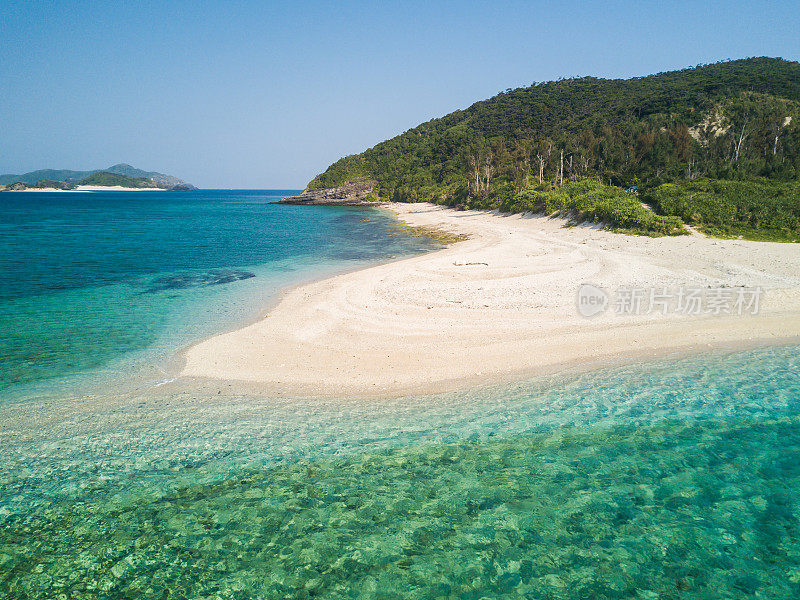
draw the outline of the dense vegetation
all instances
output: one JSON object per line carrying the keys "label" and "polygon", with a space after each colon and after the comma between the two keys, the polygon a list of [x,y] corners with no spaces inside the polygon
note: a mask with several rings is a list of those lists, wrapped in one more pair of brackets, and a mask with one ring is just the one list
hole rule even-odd
{"label": "dense vegetation", "polygon": [[0,175],[0,185],[10,185],[18,182],[29,185],[34,185],[38,186],[38,182],[43,180],[48,181],[73,182],[77,181],[91,174],[91,172],[67,170],[43,169],[23,174],[8,174]]}
{"label": "dense vegetation", "polygon": [[125,163],[119,163],[106,168],[89,171],[63,170],[44,169],[21,174],[10,174],[0,175],[0,185],[9,185],[18,182],[40,188],[39,181],[43,180],[59,182],[63,184],[76,184],[82,180],[96,173],[103,172],[151,180],[165,188],[193,189],[192,185],[178,178],[158,172],[141,170]]}
{"label": "dense vegetation", "polygon": [[63,189],[67,190],[76,188],[75,184],[67,182],[61,180],[39,179],[34,185],[29,187],[40,188],[46,188]]}
{"label": "dense vegetation", "polygon": [[764,179],[745,181],[713,180],[704,178],[695,180],[662,185],[647,191],[643,197],[661,213],[679,216],[684,222],[697,225],[708,234],[723,237],[736,237],[741,236],[752,239],[783,241],[800,241],[800,181],[784,182]]}
{"label": "dense vegetation", "polygon": [[114,173],[104,172],[97,172],[79,181],[77,185],[112,186],[118,186],[132,188],[148,188],[157,187],[154,182],[146,178],[130,177]]}
{"label": "dense vegetation", "polygon": [[605,185],[595,179],[587,178],[579,179],[568,180],[562,186],[541,186],[529,187],[500,203],[496,207],[505,212],[533,212],[566,217],[572,222],[588,222],[602,223],[621,231],[650,235],[673,235],[687,233],[679,217],[658,215],[644,207],[637,197],[619,188]]}
{"label": "dense vegetation", "polygon": [[[667,183],[718,180],[740,181],[713,210],[692,212],[688,217],[713,218],[705,229],[710,232],[753,232],[767,226],[780,231],[796,228],[790,217],[798,214],[790,196],[768,206],[783,206],[781,216],[765,221],[766,211],[755,211],[730,204],[746,197],[749,185],[762,198],[763,179],[790,182],[800,177],[800,64],[780,59],[754,58],[720,63],[626,80],[610,80],[588,77],[536,84],[505,92],[439,119],[432,120],[359,154],[338,160],[308,185],[311,189],[338,185],[355,176],[369,176],[377,181],[380,198],[401,201],[428,201],[517,210],[531,202],[560,204],[554,189],[572,178],[594,178],[610,186],[638,185],[645,192]],[[603,213],[633,211],[634,200],[608,190],[601,192],[620,201],[607,203]],[[653,204],[658,212],[687,218],[677,204],[664,201]],[[798,205],[797,188],[790,185],[786,189]],[[621,215],[610,222],[616,226],[629,219]],[[730,209],[731,215],[711,214]],[[540,194],[554,195],[546,202]]]}

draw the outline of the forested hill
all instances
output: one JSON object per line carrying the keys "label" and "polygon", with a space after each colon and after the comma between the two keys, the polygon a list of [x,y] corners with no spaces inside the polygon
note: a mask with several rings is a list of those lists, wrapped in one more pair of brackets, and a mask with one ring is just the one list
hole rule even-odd
{"label": "forested hill", "polygon": [[[104,169],[85,171],[54,169],[44,169],[21,174],[10,174],[0,175],[0,185],[10,185],[18,182],[23,184],[35,185],[43,180],[50,187],[56,182],[67,186],[80,184],[84,180],[98,174],[105,174],[105,178],[101,176],[98,180],[111,180],[107,175],[112,174],[137,179],[145,179],[154,183],[158,187],[169,189],[193,189],[194,186],[176,177],[157,172],[145,171],[124,163],[120,163]],[[138,185],[133,187],[154,187],[149,185]],[[94,183],[90,185],[98,185]]]}
{"label": "forested hill", "polygon": [[434,119],[363,152],[337,161],[309,184],[309,189],[337,186],[354,177],[367,176],[377,181],[377,194],[381,199],[459,203],[481,206],[500,206],[528,187],[553,186],[571,178],[590,176],[608,185],[653,188],[663,183],[709,179],[743,180],[757,178],[790,181],[800,176],[800,63],[773,58],[749,58],[624,80],[612,80],[588,77],[547,82],[505,92],[438,119]]}

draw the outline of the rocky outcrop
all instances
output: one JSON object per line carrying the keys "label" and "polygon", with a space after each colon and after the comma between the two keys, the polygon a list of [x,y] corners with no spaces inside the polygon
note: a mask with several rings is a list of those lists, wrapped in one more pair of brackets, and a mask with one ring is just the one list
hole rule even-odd
{"label": "rocky outcrop", "polygon": [[378,199],[375,190],[377,182],[366,177],[352,179],[337,187],[306,190],[297,196],[283,198],[279,203],[286,204],[311,205],[334,205],[349,206],[374,205]]}

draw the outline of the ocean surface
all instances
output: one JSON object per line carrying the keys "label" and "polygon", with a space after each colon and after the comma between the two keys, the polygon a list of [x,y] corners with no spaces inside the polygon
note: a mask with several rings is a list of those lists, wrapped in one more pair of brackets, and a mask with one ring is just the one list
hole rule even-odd
{"label": "ocean surface", "polygon": [[0,193],[0,333],[0,394],[6,398],[42,392],[48,387],[60,394],[66,384],[113,382],[116,376],[137,374],[146,382],[167,378],[166,364],[177,348],[260,316],[275,294],[286,285],[379,261],[425,251],[431,247],[427,240],[398,235],[395,221],[382,211],[327,207],[278,206],[270,203],[297,191],[257,191],[206,190],[186,192]]}
{"label": "ocean surface", "polygon": [[[107,290],[81,302],[100,307],[110,296],[150,307],[129,314],[121,331],[146,320],[148,335],[131,336],[129,347],[115,340],[108,359],[39,368],[35,359],[4,350],[3,365],[16,365],[6,390],[26,390],[0,405],[0,598],[409,598],[730,599],[800,597],[800,357],[797,347],[780,347],[655,361],[433,396],[368,401],[345,398],[329,401],[200,394],[144,385],[119,392],[62,375],[80,367],[113,379],[132,352],[139,370],[184,340],[239,319],[280,283],[420,250],[423,242],[395,236],[391,220],[378,212],[267,206],[265,192],[202,192],[194,199],[141,197],[116,227],[153,231],[142,211],[160,215],[162,235],[138,237],[159,247],[128,245],[129,252],[156,255],[139,261],[123,252],[67,268],[83,251],[76,239],[70,256],[47,252],[42,242],[16,242],[42,259],[34,282],[18,281],[3,303],[64,309],[85,290]],[[52,344],[43,356],[60,356],[78,347],[106,343],[107,330],[70,343]],[[112,247],[124,246],[86,214],[81,223]],[[45,265],[54,265],[73,286],[50,289],[58,279]],[[89,263],[99,266],[91,284],[79,285],[77,272],[90,273]],[[256,274],[243,280],[212,273],[239,269]],[[112,197],[95,215],[107,214],[122,198]],[[61,219],[82,210],[77,198],[63,199],[74,206]],[[60,302],[42,303],[48,294],[59,295]],[[175,312],[163,296],[176,295]],[[196,210],[206,217],[174,216]],[[27,239],[42,233],[29,224]],[[71,226],[51,225],[67,236]],[[177,249],[193,240],[202,247]]]}

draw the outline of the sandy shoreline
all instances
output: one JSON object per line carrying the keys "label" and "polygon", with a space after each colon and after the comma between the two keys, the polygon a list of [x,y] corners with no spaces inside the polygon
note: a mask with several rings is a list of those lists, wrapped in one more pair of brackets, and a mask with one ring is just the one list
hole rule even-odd
{"label": "sandy shoreline", "polygon": [[[435,227],[472,237],[444,250],[329,278],[289,290],[264,319],[241,329],[210,338],[187,349],[181,375],[202,382],[238,381],[269,394],[344,397],[429,393],[520,378],[570,367],[585,367],[692,350],[800,342],[800,245],[691,237],[653,238],[622,235],[587,227],[563,228],[563,221],[539,217],[454,210],[427,204],[393,204],[388,207],[409,224]],[[704,315],[618,314],[612,308],[588,320],[576,309],[576,291],[586,282],[612,292],[622,287],[645,290],[652,287],[720,289],[763,288],[759,314]]]}

